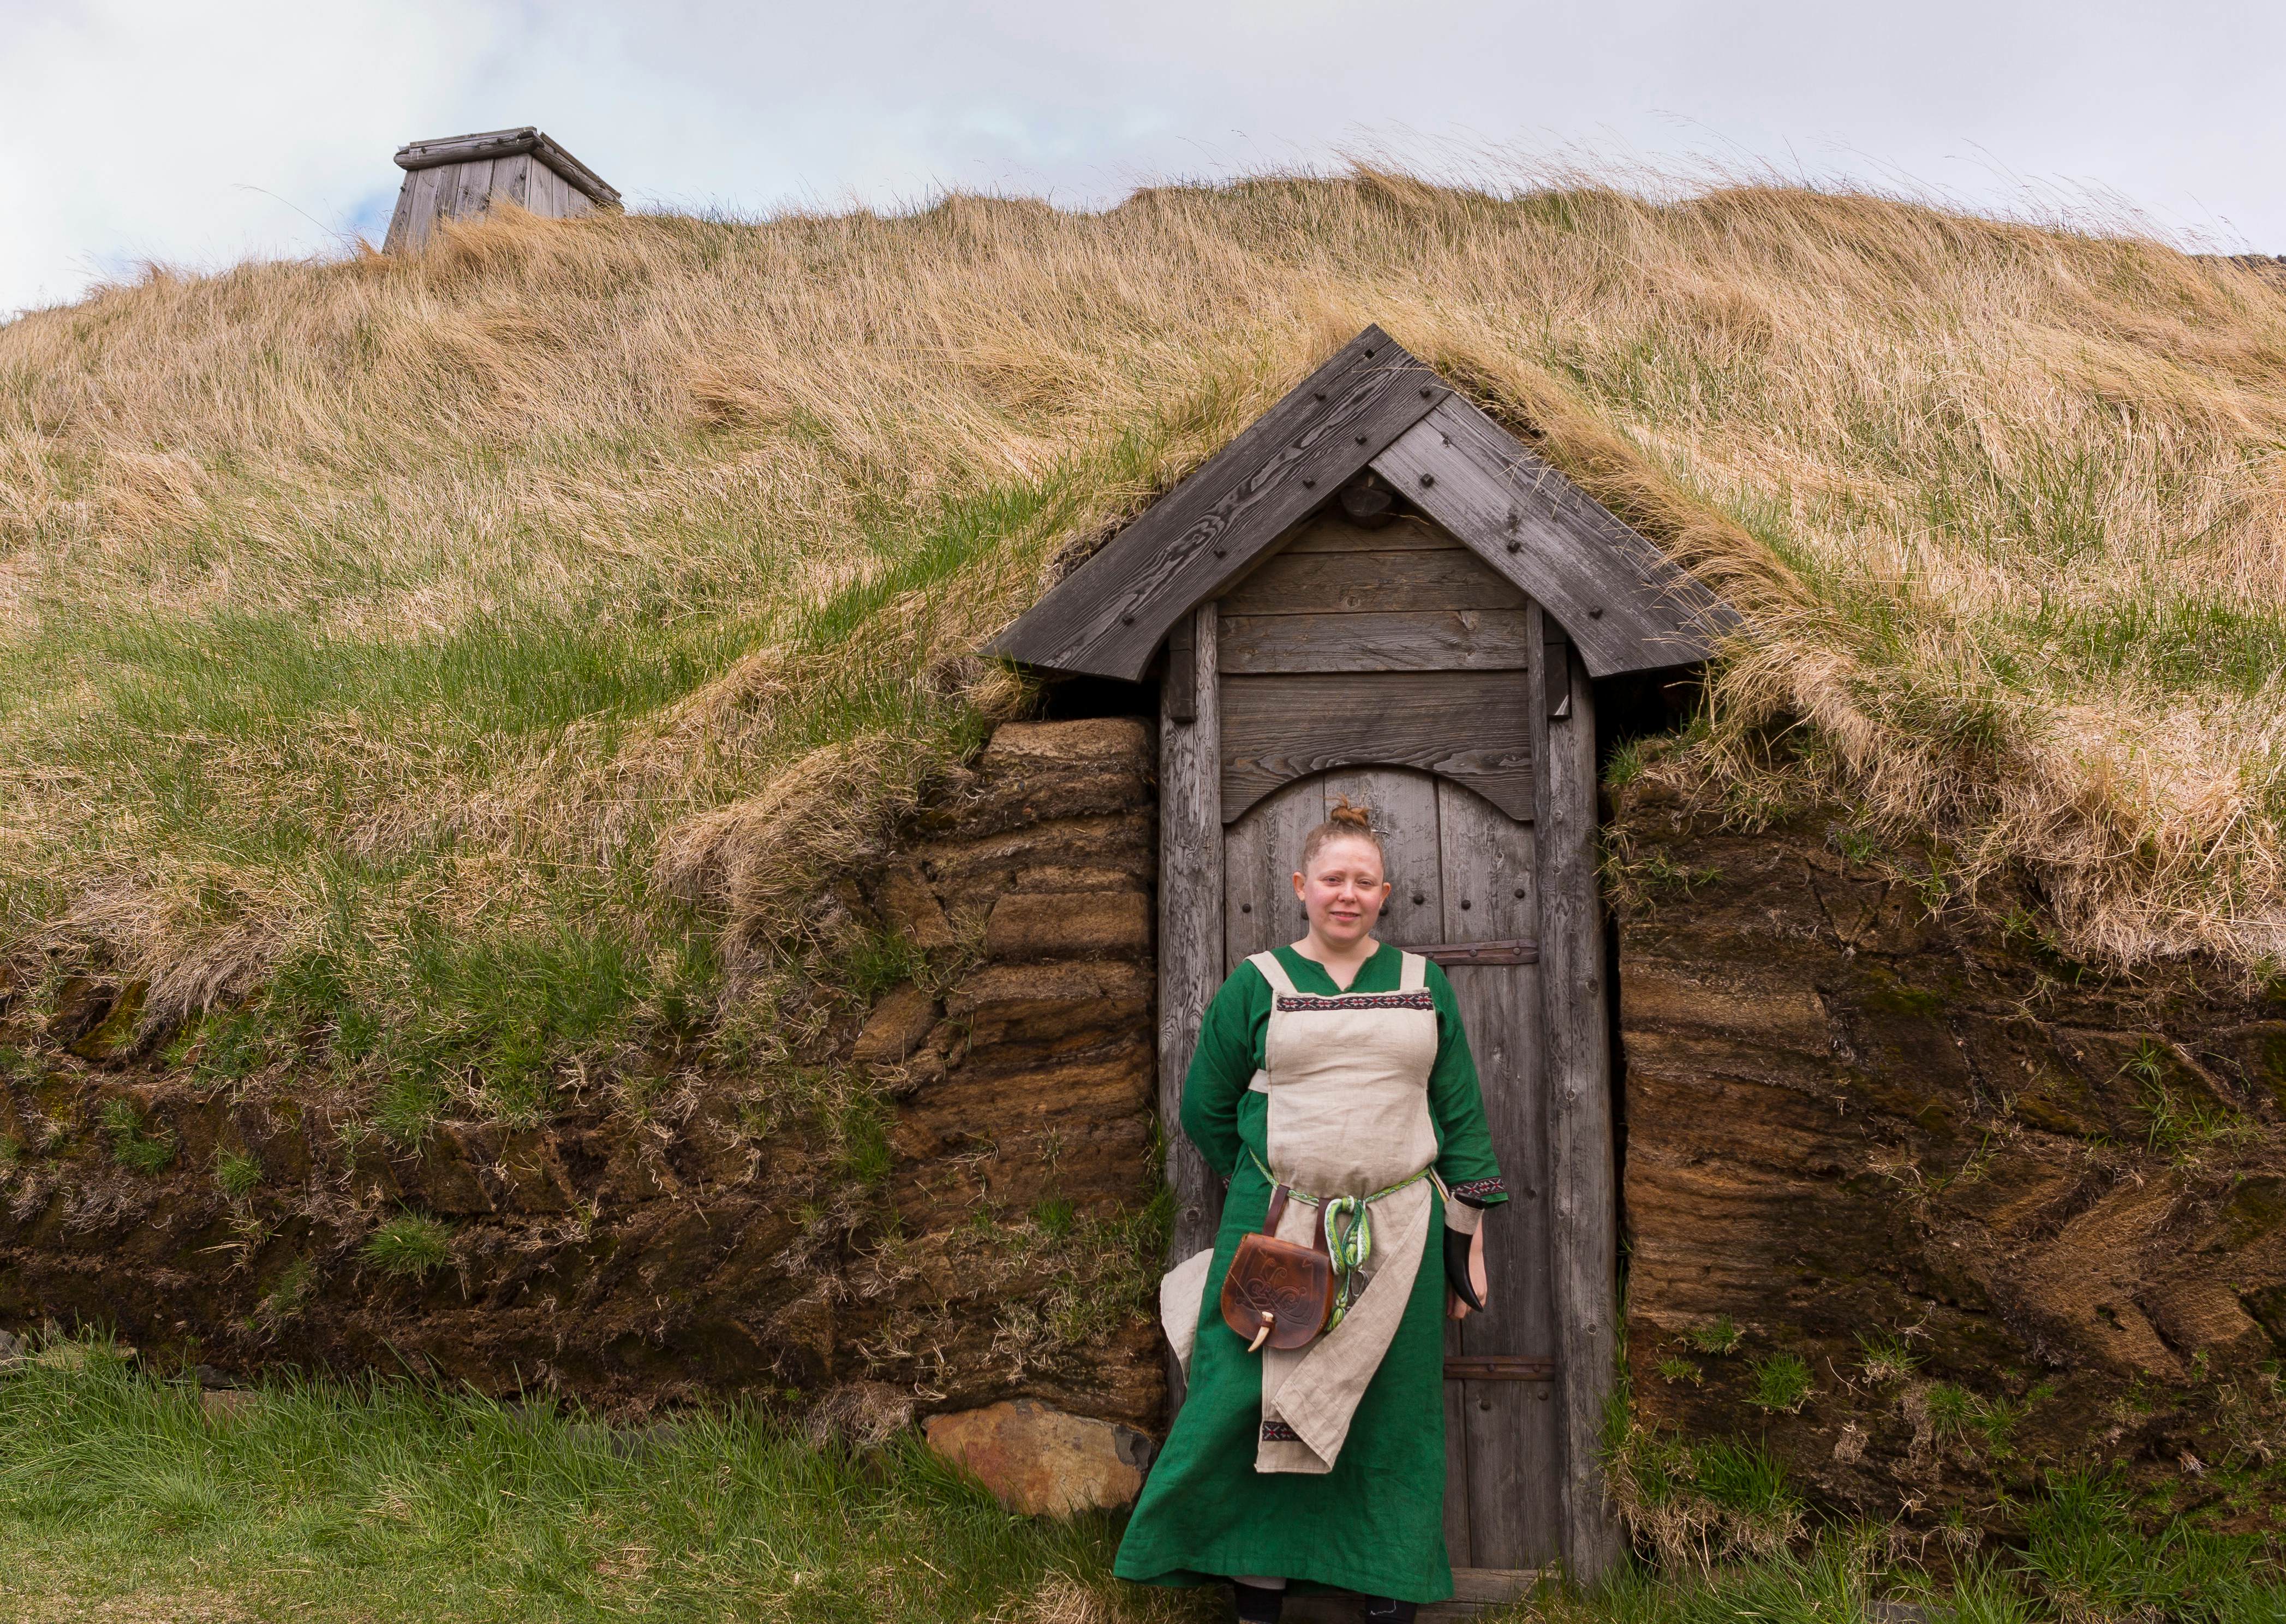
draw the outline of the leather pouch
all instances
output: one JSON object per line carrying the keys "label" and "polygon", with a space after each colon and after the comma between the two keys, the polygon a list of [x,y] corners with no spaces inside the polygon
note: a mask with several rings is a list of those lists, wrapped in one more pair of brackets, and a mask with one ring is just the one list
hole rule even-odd
{"label": "leather pouch", "polygon": [[1258,1352],[1265,1345],[1288,1351],[1305,1345],[1323,1329],[1333,1311],[1334,1284],[1331,1260],[1325,1250],[1322,1226],[1313,1226],[1312,1245],[1304,1246],[1274,1238],[1289,1197],[1286,1186],[1273,1187],[1262,1232],[1243,1235],[1224,1281],[1219,1301],[1223,1319],[1234,1332],[1249,1342],[1248,1352]]}

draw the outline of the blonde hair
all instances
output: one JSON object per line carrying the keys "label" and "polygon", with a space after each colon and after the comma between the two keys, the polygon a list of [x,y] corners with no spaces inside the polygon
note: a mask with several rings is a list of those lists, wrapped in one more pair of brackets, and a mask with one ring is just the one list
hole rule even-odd
{"label": "blonde hair", "polygon": [[1387,865],[1386,852],[1372,827],[1369,811],[1365,807],[1352,805],[1345,795],[1336,795],[1325,821],[1311,830],[1303,842],[1300,862],[1301,870],[1305,875],[1323,847],[1336,840],[1359,840],[1374,846],[1385,871]]}

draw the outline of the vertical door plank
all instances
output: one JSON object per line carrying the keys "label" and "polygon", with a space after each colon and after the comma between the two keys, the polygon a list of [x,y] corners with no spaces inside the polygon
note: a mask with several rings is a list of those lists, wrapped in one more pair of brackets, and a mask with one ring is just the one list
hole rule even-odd
{"label": "vertical door plank", "polygon": [[[1463,1383],[1447,1380],[1442,1384],[1446,1456],[1444,1513],[1444,1527],[1449,1564],[1456,1569],[1493,1565],[1478,1558],[1471,1535],[1470,1438]],[[1444,1350],[1448,1358],[1462,1352],[1462,1327],[1447,1319],[1445,1326]],[[1433,1257],[1423,1259],[1423,1267],[1441,1269],[1440,1260]]]}
{"label": "vertical door plank", "polygon": [[1534,774],[1541,887],[1540,954],[1549,1102],[1548,1134],[1553,1298],[1557,1337],[1557,1419],[1564,1448],[1564,1558],[1570,1573],[1590,1584],[1610,1573],[1621,1554],[1618,1526],[1607,1499],[1597,1451],[1604,1405],[1612,1390],[1616,1344],[1616,1248],[1612,1131],[1600,902],[1596,868],[1596,790],[1593,696],[1586,670],[1559,629],[1549,627],[1549,635],[1526,640],[1539,659],[1531,670],[1535,716],[1548,716],[1549,694],[1569,683],[1569,715],[1545,721],[1547,744]]}
{"label": "vertical door plank", "polygon": [[[1511,1198],[1486,1217],[1490,1308],[1462,1323],[1460,1342],[1466,1354],[1549,1357],[1554,1353],[1542,1171],[1544,1110],[1537,966],[1455,966],[1450,974],[1479,1075],[1490,1131]],[[1465,1383],[1464,1403],[1473,1546],[1479,1566],[1516,1570],[1537,1565],[1557,1554],[1560,1463],[1548,1384],[1504,1381]],[[1463,786],[1439,784],[1446,894],[1440,934],[1450,942],[1529,937],[1537,930],[1533,832]],[[1519,679],[1514,700],[1521,709],[1530,698]]]}
{"label": "vertical door plank", "polygon": [[1324,779],[1312,777],[1284,787],[1257,805],[1230,830],[1226,863],[1226,969],[1233,970],[1249,955],[1299,939],[1305,926],[1305,916],[1290,884],[1305,838],[1325,816]]}
{"label": "vertical door plank", "polygon": [[1344,769],[1326,775],[1325,804],[1329,809],[1340,795],[1368,809],[1375,832],[1380,835],[1386,856],[1385,874],[1392,887],[1376,935],[1401,947],[1439,941],[1443,903],[1443,880],[1440,870],[1437,781],[1428,774],[1399,768]]}
{"label": "vertical door plank", "polygon": [[[1211,1245],[1220,1216],[1220,1186],[1179,1123],[1182,1088],[1204,1010],[1221,980],[1224,835],[1220,817],[1214,605],[1197,610],[1201,635],[1193,638],[1198,715],[1187,723],[1164,718],[1161,728],[1160,979],[1160,1125],[1165,1149],[1166,1175],[1176,1202],[1171,1265]],[[1182,1400],[1182,1378],[1170,1352],[1171,1415]]]}

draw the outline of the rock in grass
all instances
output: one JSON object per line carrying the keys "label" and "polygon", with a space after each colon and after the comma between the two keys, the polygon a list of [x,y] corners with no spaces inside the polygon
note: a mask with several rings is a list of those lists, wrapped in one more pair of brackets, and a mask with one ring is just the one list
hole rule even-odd
{"label": "rock in grass", "polygon": [[1021,1399],[931,1417],[923,1424],[929,1445],[941,1455],[969,1472],[1011,1510],[1029,1515],[1069,1515],[1084,1510],[1127,1505],[1138,1495],[1153,1445],[1141,1432],[1107,1421],[1069,1415],[1029,1399]]}
{"label": "rock in grass", "polygon": [[260,1407],[262,1396],[257,1390],[240,1388],[202,1389],[199,1396],[202,1415],[209,1424],[222,1424],[244,1415]]}

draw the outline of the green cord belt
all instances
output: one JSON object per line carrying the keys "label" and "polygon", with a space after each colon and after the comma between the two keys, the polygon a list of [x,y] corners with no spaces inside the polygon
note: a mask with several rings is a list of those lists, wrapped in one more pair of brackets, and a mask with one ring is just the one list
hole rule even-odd
{"label": "green cord belt", "polygon": [[[1369,1204],[1435,1175],[1431,1167],[1363,1196],[1312,1196],[1288,1185],[1289,1197],[1319,1209],[1327,1250],[1337,1284],[1333,1308],[1326,1328],[1329,1330],[1341,1322],[1352,1300],[1353,1278],[1373,1255],[1373,1231]],[[1281,1183],[1257,1154],[1248,1146],[1248,1155],[1274,1189]]]}

